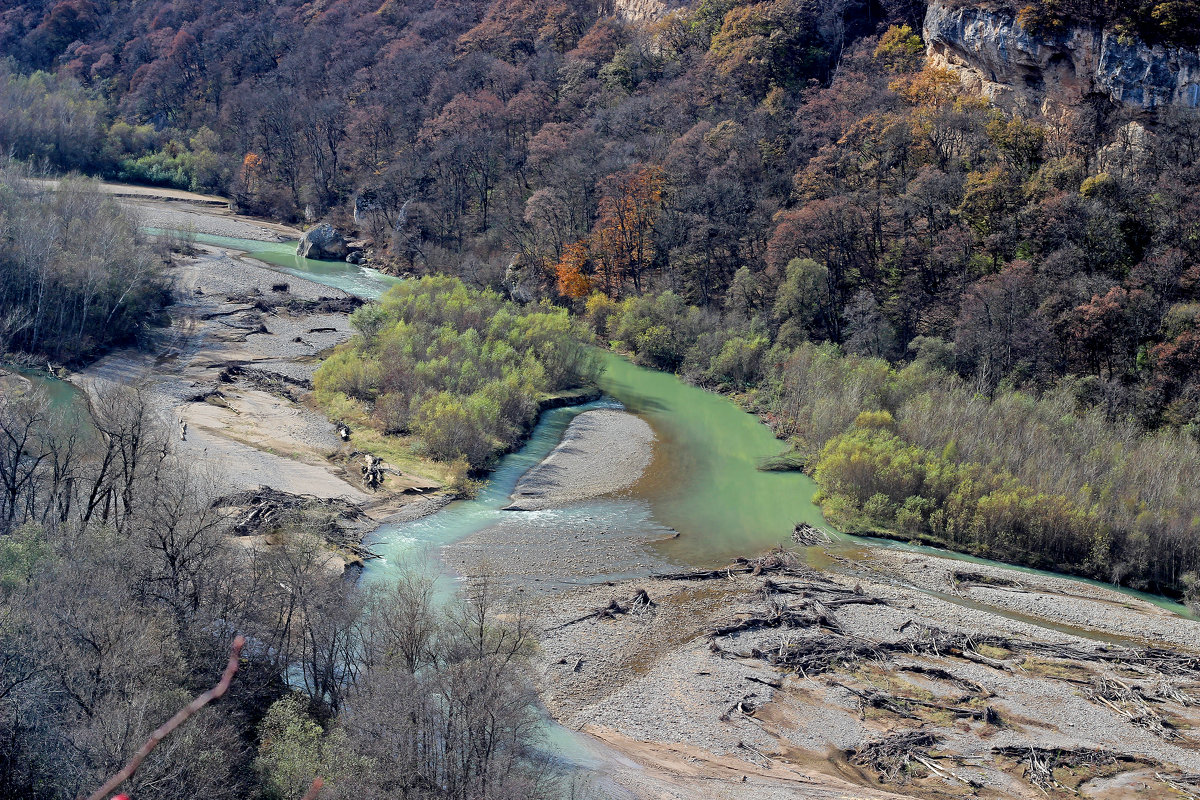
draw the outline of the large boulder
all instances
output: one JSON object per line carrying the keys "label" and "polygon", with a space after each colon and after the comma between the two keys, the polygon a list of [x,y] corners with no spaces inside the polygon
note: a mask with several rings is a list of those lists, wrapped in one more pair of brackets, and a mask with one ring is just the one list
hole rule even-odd
{"label": "large boulder", "polygon": [[331,225],[327,223],[323,223],[312,228],[305,232],[300,241],[297,250],[298,255],[305,258],[320,260],[339,261],[344,260],[349,251],[346,238]]}

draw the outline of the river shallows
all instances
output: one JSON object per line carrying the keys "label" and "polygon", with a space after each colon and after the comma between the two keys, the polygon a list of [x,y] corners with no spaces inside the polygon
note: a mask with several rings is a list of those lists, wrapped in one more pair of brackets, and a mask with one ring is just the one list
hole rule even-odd
{"label": "river shallows", "polygon": [[244,252],[248,256],[271,265],[287,273],[324,285],[344,290],[348,293],[370,300],[378,299],[387,289],[402,279],[372,269],[342,262],[324,261],[302,258],[297,255],[297,240],[270,242],[205,234],[147,228],[146,232],[152,235],[168,233],[202,244]]}
{"label": "river shallows", "polygon": [[766,472],[757,467],[765,459],[779,454],[784,446],[762,422],[723,397],[688,384],[673,375],[639,367],[612,353],[603,353],[604,368],[600,388],[650,423],[657,435],[654,459],[633,494],[649,504],[657,521],[680,532],[680,537],[660,544],[663,555],[692,566],[713,566],[738,556],[751,555],[789,541],[795,523],[824,524],[820,510],[811,502],[817,486],[801,472]]}

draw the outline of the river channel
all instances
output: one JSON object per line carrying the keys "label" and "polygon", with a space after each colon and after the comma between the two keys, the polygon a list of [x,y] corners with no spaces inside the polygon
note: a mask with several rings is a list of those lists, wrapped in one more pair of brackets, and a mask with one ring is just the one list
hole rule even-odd
{"label": "river channel", "polygon": [[[766,425],[722,396],[689,385],[673,375],[640,367],[613,353],[603,352],[600,385],[606,397],[595,403],[545,412],[523,448],[503,458],[476,499],[456,502],[429,517],[378,528],[371,546],[384,557],[369,563],[364,580],[384,579],[405,563],[498,523],[504,514],[528,514],[528,523],[564,529],[618,527],[647,534],[663,558],[684,566],[711,567],[788,542],[794,524],[803,521],[829,529],[813,499],[817,486],[801,472],[768,472],[757,469],[762,460],[779,453],[783,446]],[[573,416],[595,407],[623,407],[646,420],[656,433],[653,461],[640,481],[627,493],[546,511],[501,512],[519,477],[553,450]],[[360,266],[298,258],[294,241],[267,242],[197,234],[194,241],[240,252],[288,273],[374,300],[400,279]],[[1035,574],[1051,574],[928,547],[849,536],[831,531],[837,539],[832,551],[852,556],[869,545],[902,549]],[[1148,601],[1183,616],[1194,616],[1183,606],[1159,596],[1122,589],[1127,595]],[[813,547],[810,559],[828,566],[828,555]]]}

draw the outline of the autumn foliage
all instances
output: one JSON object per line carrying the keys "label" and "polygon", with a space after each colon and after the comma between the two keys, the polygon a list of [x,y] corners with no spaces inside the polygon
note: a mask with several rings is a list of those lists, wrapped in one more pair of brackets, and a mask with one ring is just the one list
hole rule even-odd
{"label": "autumn foliage", "polygon": [[607,177],[600,184],[601,196],[598,207],[598,217],[590,235],[566,247],[556,267],[557,287],[562,296],[575,299],[585,297],[594,285],[615,299],[629,287],[636,293],[643,292],[645,276],[655,265],[654,225],[662,204],[664,182],[661,167],[640,165]]}

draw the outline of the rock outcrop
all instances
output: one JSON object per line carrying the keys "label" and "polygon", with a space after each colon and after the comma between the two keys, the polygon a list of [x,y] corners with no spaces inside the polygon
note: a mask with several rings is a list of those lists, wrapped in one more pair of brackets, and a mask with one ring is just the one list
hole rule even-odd
{"label": "rock outcrop", "polygon": [[1123,40],[1111,32],[1083,25],[1068,27],[1061,33],[1033,36],[1021,26],[1012,10],[991,4],[931,0],[924,23],[924,36],[930,63],[954,70],[966,86],[980,92],[1001,108],[1028,113],[1075,105],[1098,94],[1116,104],[1149,110],[1172,106],[1200,108],[1200,51],[1151,45],[1138,41]]}
{"label": "rock outcrop", "polygon": [[637,23],[654,21],[663,17],[669,12],[686,5],[687,0],[612,0],[612,12],[626,21]]}
{"label": "rock outcrop", "polygon": [[304,233],[297,247],[297,254],[305,258],[338,261],[344,260],[350,251],[346,238],[328,223],[324,223],[310,229]]}

